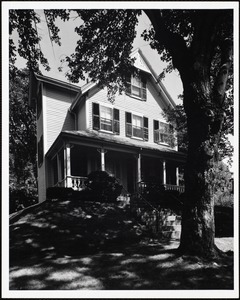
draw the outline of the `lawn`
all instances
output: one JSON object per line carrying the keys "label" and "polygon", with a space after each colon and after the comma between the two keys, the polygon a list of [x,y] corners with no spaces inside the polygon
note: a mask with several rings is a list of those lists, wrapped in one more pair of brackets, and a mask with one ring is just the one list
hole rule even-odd
{"label": "lawn", "polygon": [[233,289],[233,238],[216,238],[216,245],[226,253],[223,257],[211,262],[196,257],[178,256],[176,250],[179,244],[179,240],[162,240],[151,238],[144,227],[136,222],[128,209],[113,204],[87,203],[82,203],[78,201],[57,201],[45,203],[24,215],[10,225],[10,273],[9,282],[10,290],[145,290],[190,290],[221,289],[225,290]]}

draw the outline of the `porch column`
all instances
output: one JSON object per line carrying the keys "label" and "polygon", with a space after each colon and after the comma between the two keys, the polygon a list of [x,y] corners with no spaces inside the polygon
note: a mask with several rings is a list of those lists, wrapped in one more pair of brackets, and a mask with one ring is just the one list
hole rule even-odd
{"label": "porch column", "polygon": [[176,167],[176,185],[179,186],[179,167]]}
{"label": "porch column", "polygon": [[163,183],[165,186],[166,182],[166,162],[164,159],[162,163],[163,167]]}
{"label": "porch column", "polygon": [[101,171],[105,171],[105,153],[108,151],[103,148],[100,149],[97,149],[97,150],[101,155]]}
{"label": "porch column", "polygon": [[64,171],[66,180],[65,183],[65,187],[71,187],[71,178],[68,176],[71,176],[71,168],[70,151],[70,144],[66,144],[64,151]]}
{"label": "porch column", "polygon": [[137,157],[137,182],[140,182],[142,178],[141,177],[141,154],[139,153]]}

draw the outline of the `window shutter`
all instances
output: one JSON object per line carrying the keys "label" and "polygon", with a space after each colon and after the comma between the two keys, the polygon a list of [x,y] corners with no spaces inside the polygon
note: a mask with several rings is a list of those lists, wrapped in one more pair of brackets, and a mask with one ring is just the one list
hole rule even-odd
{"label": "window shutter", "polygon": [[93,123],[93,129],[98,130],[100,129],[100,123],[99,108],[99,104],[95,103],[93,103],[92,106]]}
{"label": "window shutter", "polygon": [[145,117],[143,119],[144,126],[144,130],[143,128],[144,132],[143,136],[144,140],[148,141],[148,119],[149,118]]}
{"label": "window shutter", "polygon": [[126,113],[126,136],[131,137],[132,135],[132,117],[131,113],[127,112]]}
{"label": "window shutter", "polygon": [[146,88],[146,78],[144,75],[142,78],[142,93],[141,97],[142,95],[142,100],[146,101],[147,97]]}
{"label": "window shutter", "polygon": [[127,84],[126,89],[126,93],[131,94],[131,76],[130,76],[128,77],[127,78]]}
{"label": "window shutter", "polygon": [[159,121],[155,120],[154,121],[154,142],[158,143],[159,141],[159,130],[158,132],[159,126]]}
{"label": "window shutter", "polygon": [[113,128],[114,127],[113,129],[114,133],[119,134],[120,132],[120,128],[119,124],[120,126],[119,117],[119,110],[114,108],[113,111],[113,126],[114,124]]}

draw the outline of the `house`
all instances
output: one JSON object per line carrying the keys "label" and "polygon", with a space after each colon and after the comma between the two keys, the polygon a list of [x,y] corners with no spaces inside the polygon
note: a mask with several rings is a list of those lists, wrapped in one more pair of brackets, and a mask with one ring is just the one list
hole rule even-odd
{"label": "house", "polygon": [[169,143],[169,126],[163,118],[162,113],[165,108],[175,106],[174,102],[161,82],[157,82],[155,73],[141,51],[137,49],[131,54],[135,59],[135,67],[140,70],[140,76],[130,78],[127,92],[117,96],[113,104],[107,99],[107,90],[96,83],[90,82],[81,87],[44,76],[32,74],[30,80],[30,103],[37,106],[38,183],[39,201],[44,201],[46,197],[46,188],[55,186],[71,187],[76,190],[82,189],[87,175],[91,172],[97,170],[104,170],[114,175],[123,186],[123,193],[133,193],[146,182],[153,181],[161,183],[168,189],[183,189],[179,185],[179,168],[184,164],[185,158],[183,154],[177,151],[177,147],[171,147]]}

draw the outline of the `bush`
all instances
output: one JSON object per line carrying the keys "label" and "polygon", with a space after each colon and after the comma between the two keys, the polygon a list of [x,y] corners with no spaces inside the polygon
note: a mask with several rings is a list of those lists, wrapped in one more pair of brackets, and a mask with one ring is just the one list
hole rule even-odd
{"label": "bush", "polygon": [[9,195],[10,204],[9,207],[9,212],[10,214],[14,212],[18,211],[32,205],[36,204],[38,201],[36,193],[33,191],[22,188],[18,189],[14,189],[10,188]]}
{"label": "bush", "polygon": [[88,190],[92,193],[92,197],[90,197],[90,198],[94,197],[95,201],[106,202],[114,202],[121,193],[122,189],[122,185],[120,185],[114,176],[110,176],[107,172],[103,171],[96,171],[89,174],[86,183],[87,190]]}
{"label": "bush", "polygon": [[58,187],[50,187],[48,188],[47,189],[47,193],[46,195],[47,199],[51,200],[52,199],[64,199],[68,198],[72,196],[73,192],[72,188]]}

